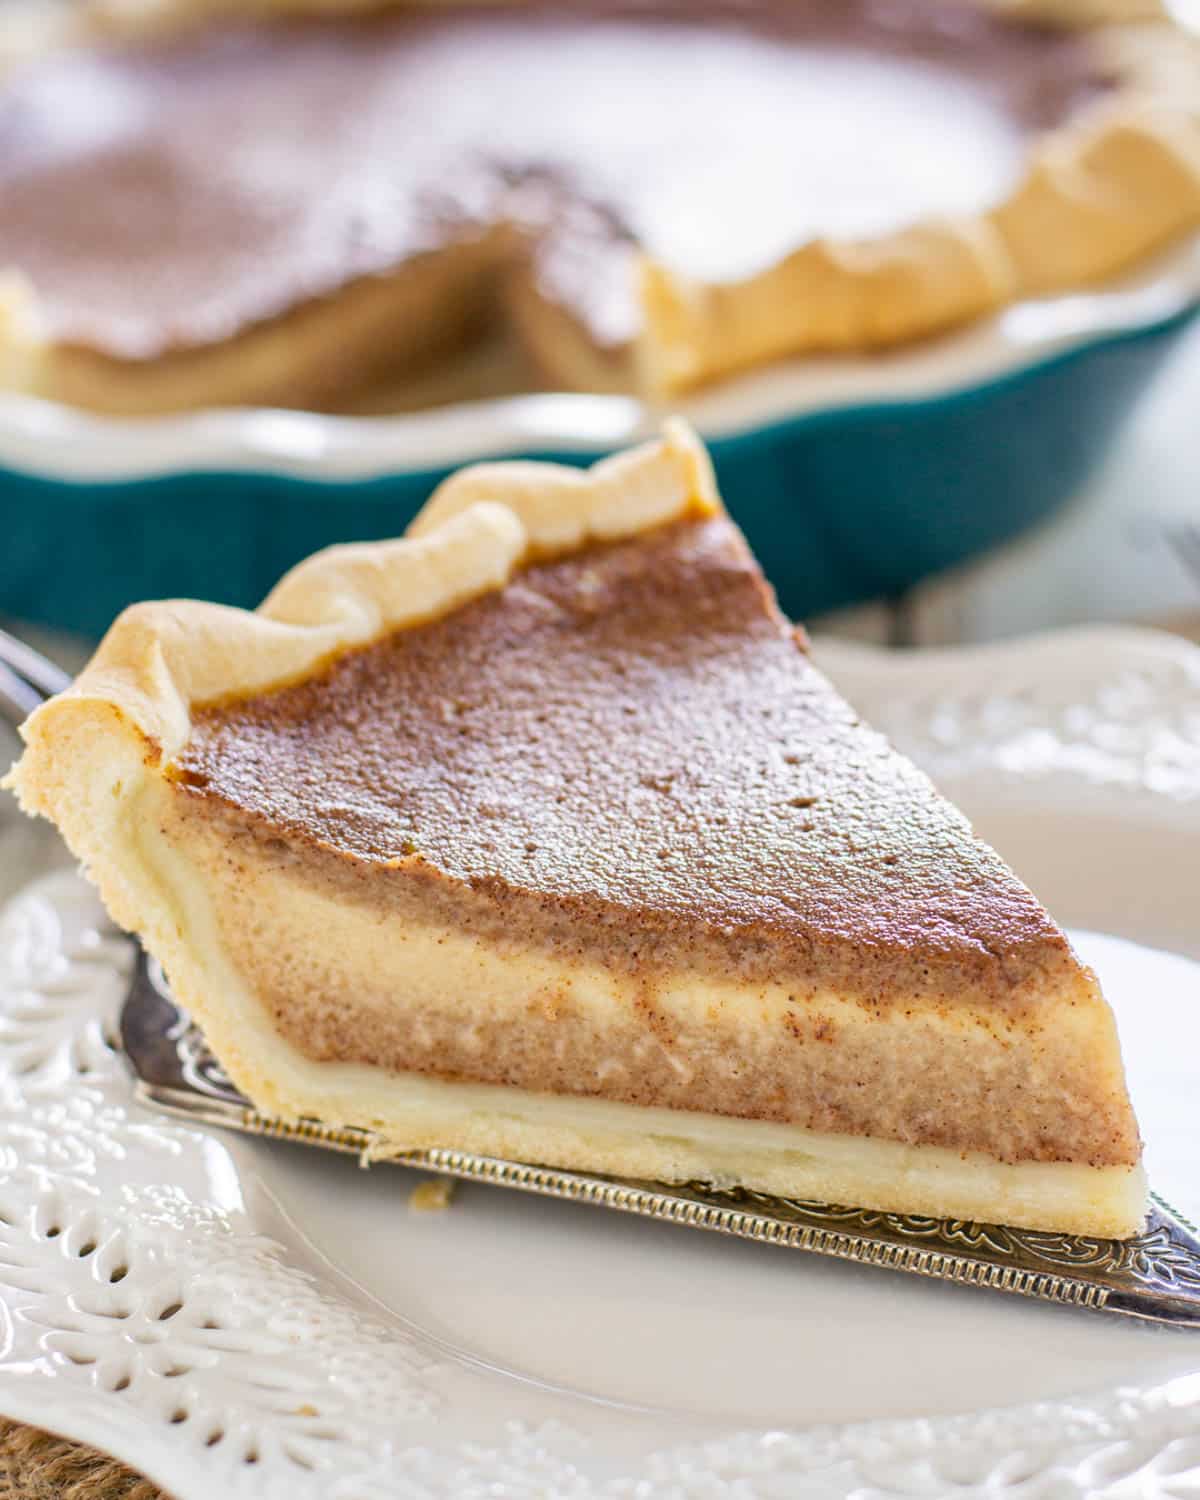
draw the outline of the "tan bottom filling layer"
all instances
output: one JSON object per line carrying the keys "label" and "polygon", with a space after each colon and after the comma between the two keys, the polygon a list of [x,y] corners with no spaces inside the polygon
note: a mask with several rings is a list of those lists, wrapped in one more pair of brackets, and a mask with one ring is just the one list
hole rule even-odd
{"label": "tan bottom filling layer", "polygon": [[[333,410],[354,406],[358,396],[385,382],[397,391],[397,407],[419,404],[426,384],[431,384],[430,403],[450,399],[443,388],[429,382],[428,367],[478,338],[493,311],[497,278],[508,254],[507,237],[499,230],[476,241],[420,257],[391,274],[367,278],[214,345],[141,360],[120,360],[79,345],[38,341],[35,306],[31,311],[33,327],[22,335],[19,307],[7,306],[0,286],[0,385],[109,415],[152,415],[213,406],[266,405]],[[407,392],[404,376],[413,378],[414,392]]]}
{"label": "tan bottom filling layer", "polygon": [[[166,797],[156,815],[137,820],[141,861],[163,896],[173,932],[188,932],[188,943],[156,943],[182,1001],[194,1012],[235,1081],[264,1113],[369,1128],[395,1149],[441,1146],[531,1162],[665,1181],[698,1180],[879,1209],[1106,1235],[1135,1233],[1145,1212],[1145,1181],[1137,1165],[1001,1159],[989,1152],[885,1138],[890,1105],[903,1111],[912,1088],[926,1086],[939,1039],[929,1020],[913,1061],[897,1028],[912,1027],[900,1016],[891,1026],[872,1019],[856,1004],[830,996],[821,1005],[842,1026],[858,1025],[850,1048],[870,1040],[891,1068],[891,1098],[883,1076],[870,1101],[881,1132],[831,1132],[788,1121],[732,1117],[712,1110],[579,1097],[516,1085],[445,1080],[359,1061],[315,1058],[333,1033],[363,1042],[370,1058],[383,1010],[397,1030],[419,996],[438,996],[459,1044],[487,1058],[487,1027],[515,1005],[527,1015],[531,993],[546,1001],[544,955],[498,953],[447,931],[414,932],[313,890],[278,865],[248,858],[217,839],[208,851],[192,827],[185,858],[178,837],[165,836],[178,800]],[[736,1034],[745,1042],[764,1034],[779,995],[734,996],[688,976],[671,993],[672,1006],[707,1022],[738,1005]],[[601,1038],[630,1008],[627,983],[598,969],[586,975],[558,973],[558,988],[570,981]],[[1066,1054],[1104,1057],[1107,1037],[1086,1035],[1096,1016],[1068,1009],[1060,1042]],[[981,1089],[974,1069],[1010,1055],[966,1018],[965,1033],[976,1037],[975,1058],[963,1056],[964,1105]],[[1011,1095],[990,1101],[1001,1121],[1021,1100]],[[953,1045],[957,1022],[943,1021],[941,1041]],[[712,1077],[694,1093],[712,1097]],[[715,1084],[737,1091],[734,1077]]]}
{"label": "tan bottom filling layer", "polygon": [[533,1093],[508,1087],[455,1083],[412,1075],[385,1075],[364,1064],[313,1064],[275,1036],[257,1037],[255,1052],[265,1075],[256,1080],[255,1092],[269,1114],[291,1120],[307,1117],[362,1126],[380,1134],[380,1153],[443,1146],[513,1160],[668,1183],[699,1181],[721,1188],[741,1186],[780,1197],[810,1199],[886,1211],[1116,1237],[1136,1232],[1144,1218],[1146,1183],[1141,1167],[1094,1168],[1070,1163],[1001,1163],[983,1154],[814,1132],[800,1127],[699,1113]]}

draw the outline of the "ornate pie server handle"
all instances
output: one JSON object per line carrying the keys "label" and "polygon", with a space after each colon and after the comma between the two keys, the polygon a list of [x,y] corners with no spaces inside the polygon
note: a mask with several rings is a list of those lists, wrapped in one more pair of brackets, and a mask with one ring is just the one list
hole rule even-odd
{"label": "ornate pie server handle", "polygon": [[[578,1202],[865,1264],[1179,1326],[1200,1327],[1200,1240],[1195,1229],[1155,1196],[1145,1232],[1133,1239],[1119,1241],[886,1213],[769,1196],[744,1190],[717,1192],[700,1185],[666,1186],[528,1165],[451,1150],[426,1150],[375,1158],[550,1197]],[[200,1033],[174,1001],[158,964],[141,953],[121,1022],[122,1045],[135,1074],[135,1093],[145,1102],[181,1116],[259,1136],[278,1137],[368,1158],[373,1155],[374,1139],[369,1131],[308,1120],[290,1124],[259,1115],[230,1082]]]}

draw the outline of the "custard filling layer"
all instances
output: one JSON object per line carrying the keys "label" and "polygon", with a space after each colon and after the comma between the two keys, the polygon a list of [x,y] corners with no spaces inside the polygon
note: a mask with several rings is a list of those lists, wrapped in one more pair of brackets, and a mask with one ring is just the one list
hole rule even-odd
{"label": "custard filling layer", "polygon": [[[321,1023],[336,1009],[338,1032],[369,1055],[376,1047],[382,1015],[401,1033],[432,1027],[430,1040],[457,1033],[458,1056],[486,1060],[488,1019],[508,1007],[522,1014],[527,1043],[539,1041],[527,1004],[556,979],[588,1002],[602,1048],[620,1033],[620,1014],[636,1002],[599,971],[568,976],[528,953],[497,958],[446,931],[404,934],[308,890],[298,881],[256,880],[251,869],[198,870],[157,830],[162,819],[143,820],[140,857],[191,936],[190,950],[204,956],[201,989],[186,981],[181,996],[204,1025],[233,1078],[266,1114],[362,1127],[378,1134],[378,1154],[437,1146],[528,1162],[666,1182],[695,1181],[894,1211],[1099,1234],[1128,1235],[1140,1225],[1147,1190],[1140,1165],[1001,1159],[989,1152],[813,1129],[793,1123],[445,1078],[387,1066],[387,1058],[350,1062],[315,1058]],[[857,1011],[866,1054],[873,1045],[892,1076],[874,1097],[874,1130],[886,1132],[905,1103],[904,1079],[936,1089],[937,1053],[971,1030],[957,1021],[930,1022],[927,1052],[871,1025],[854,1004],[828,995],[821,1008],[846,1028]],[[264,981],[278,963],[293,976],[310,962],[303,933],[319,931],[340,955],[337,989],[270,991]],[[764,994],[752,1002],[692,980],[671,993],[677,1016],[745,1005],[745,1042],[780,996]],[[980,1096],[956,1101],[965,1132],[981,1102],[1009,1129],[1016,1124],[1000,1091],[975,1078]],[[981,1033],[961,1079],[967,1084],[995,1051]],[[717,1098],[737,1080],[728,1074],[706,1080]],[[410,996],[438,996],[412,1018]],[[378,964],[374,997],[357,986]],[[1023,1086],[1054,1092],[1053,1083],[1034,1074]],[[685,1092],[704,1095],[705,1078],[692,1075]],[[348,955],[362,965],[345,983]],[[593,1059],[602,1077],[606,1059]]]}
{"label": "custard filling layer", "polygon": [[[829,987],[804,995],[780,982],[750,986],[694,970],[629,973],[584,956],[565,959],[525,939],[485,940],[443,922],[403,919],[385,905],[321,887],[302,852],[229,839],[227,821],[211,828],[183,791],[158,825],[174,826],[211,904],[217,942],[283,1042],[315,1064],[367,1064],[378,1070],[729,1116],[987,1153],[1007,1161],[1073,1159],[1106,1166],[1133,1158],[1102,1105],[1119,1077],[1103,1078],[1099,1058],[1118,1066],[1111,1014],[1081,987],[1078,1001],[1046,1035],[1037,1015],[1015,1019],[964,998],[952,1007],[916,1000],[884,1009]],[[164,866],[164,853],[146,850],[152,862]]]}

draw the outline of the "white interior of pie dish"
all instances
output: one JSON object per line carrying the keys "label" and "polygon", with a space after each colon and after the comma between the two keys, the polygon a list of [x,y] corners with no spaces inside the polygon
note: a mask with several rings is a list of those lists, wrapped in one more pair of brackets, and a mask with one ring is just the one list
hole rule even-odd
{"label": "white interior of pie dish", "polygon": [[[569,393],[539,393],[460,403],[394,416],[349,417],[259,408],[217,410],[167,418],[116,420],[19,395],[0,396],[0,467],[64,480],[113,481],[200,470],[269,472],[333,481],[448,467],[480,458],[541,451],[599,453],[625,444],[657,429],[664,412],[632,397]],[[1193,236],[1133,274],[1095,289],[1023,302],[956,334],[893,353],[796,359],[722,383],[673,405],[709,440],[743,436],[786,420],[847,408],[926,402],[980,388],[1097,343],[1162,327],[1200,303],[1200,236]]]}

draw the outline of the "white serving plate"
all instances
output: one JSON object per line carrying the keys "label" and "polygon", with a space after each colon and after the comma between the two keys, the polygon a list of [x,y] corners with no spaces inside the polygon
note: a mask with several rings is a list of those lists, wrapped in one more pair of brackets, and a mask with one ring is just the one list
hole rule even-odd
{"label": "white serving plate", "polygon": [[[188,1126],[133,1103],[125,1065],[110,1049],[129,955],[76,875],[59,873],[17,897],[0,922],[0,1411],[114,1452],[185,1500],[221,1495],[316,1500],[451,1496],[752,1497],[863,1495],[1034,1497],[1181,1495],[1200,1487],[1200,1337],[905,1277],[476,1186],[460,1188],[448,1213],[421,1216],[407,1208],[413,1174]],[[932,771],[1077,935],[1116,1004],[1153,1185],[1193,1220],[1200,1211],[1194,1075],[1200,1024],[1200,652],[1168,637],[1121,630],[1090,630],[1001,646],[899,657],[828,643],[819,652],[850,698]],[[0,858],[18,847],[1,832]]]}
{"label": "white serving plate", "polygon": [[[392,473],[438,469],[475,460],[526,452],[599,453],[627,445],[659,430],[665,410],[631,397],[568,393],[522,395],[457,403],[403,415],[358,417],[248,408],[144,419],[109,419],[47,401],[0,392],[0,467],[62,480],[104,482],[191,471],[262,472],[328,480],[354,480]],[[670,411],[688,418],[708,442],[733,437],[815,413],[894,402],[922,402],[981,387],[1093,345],[1166,325],[1200,300],[1200,239],[1197,234],[1127,275],[1090,289],[1021,302],[960,331],[899,350],[862,356],[822,356],[783,361],[670,404]]]}

